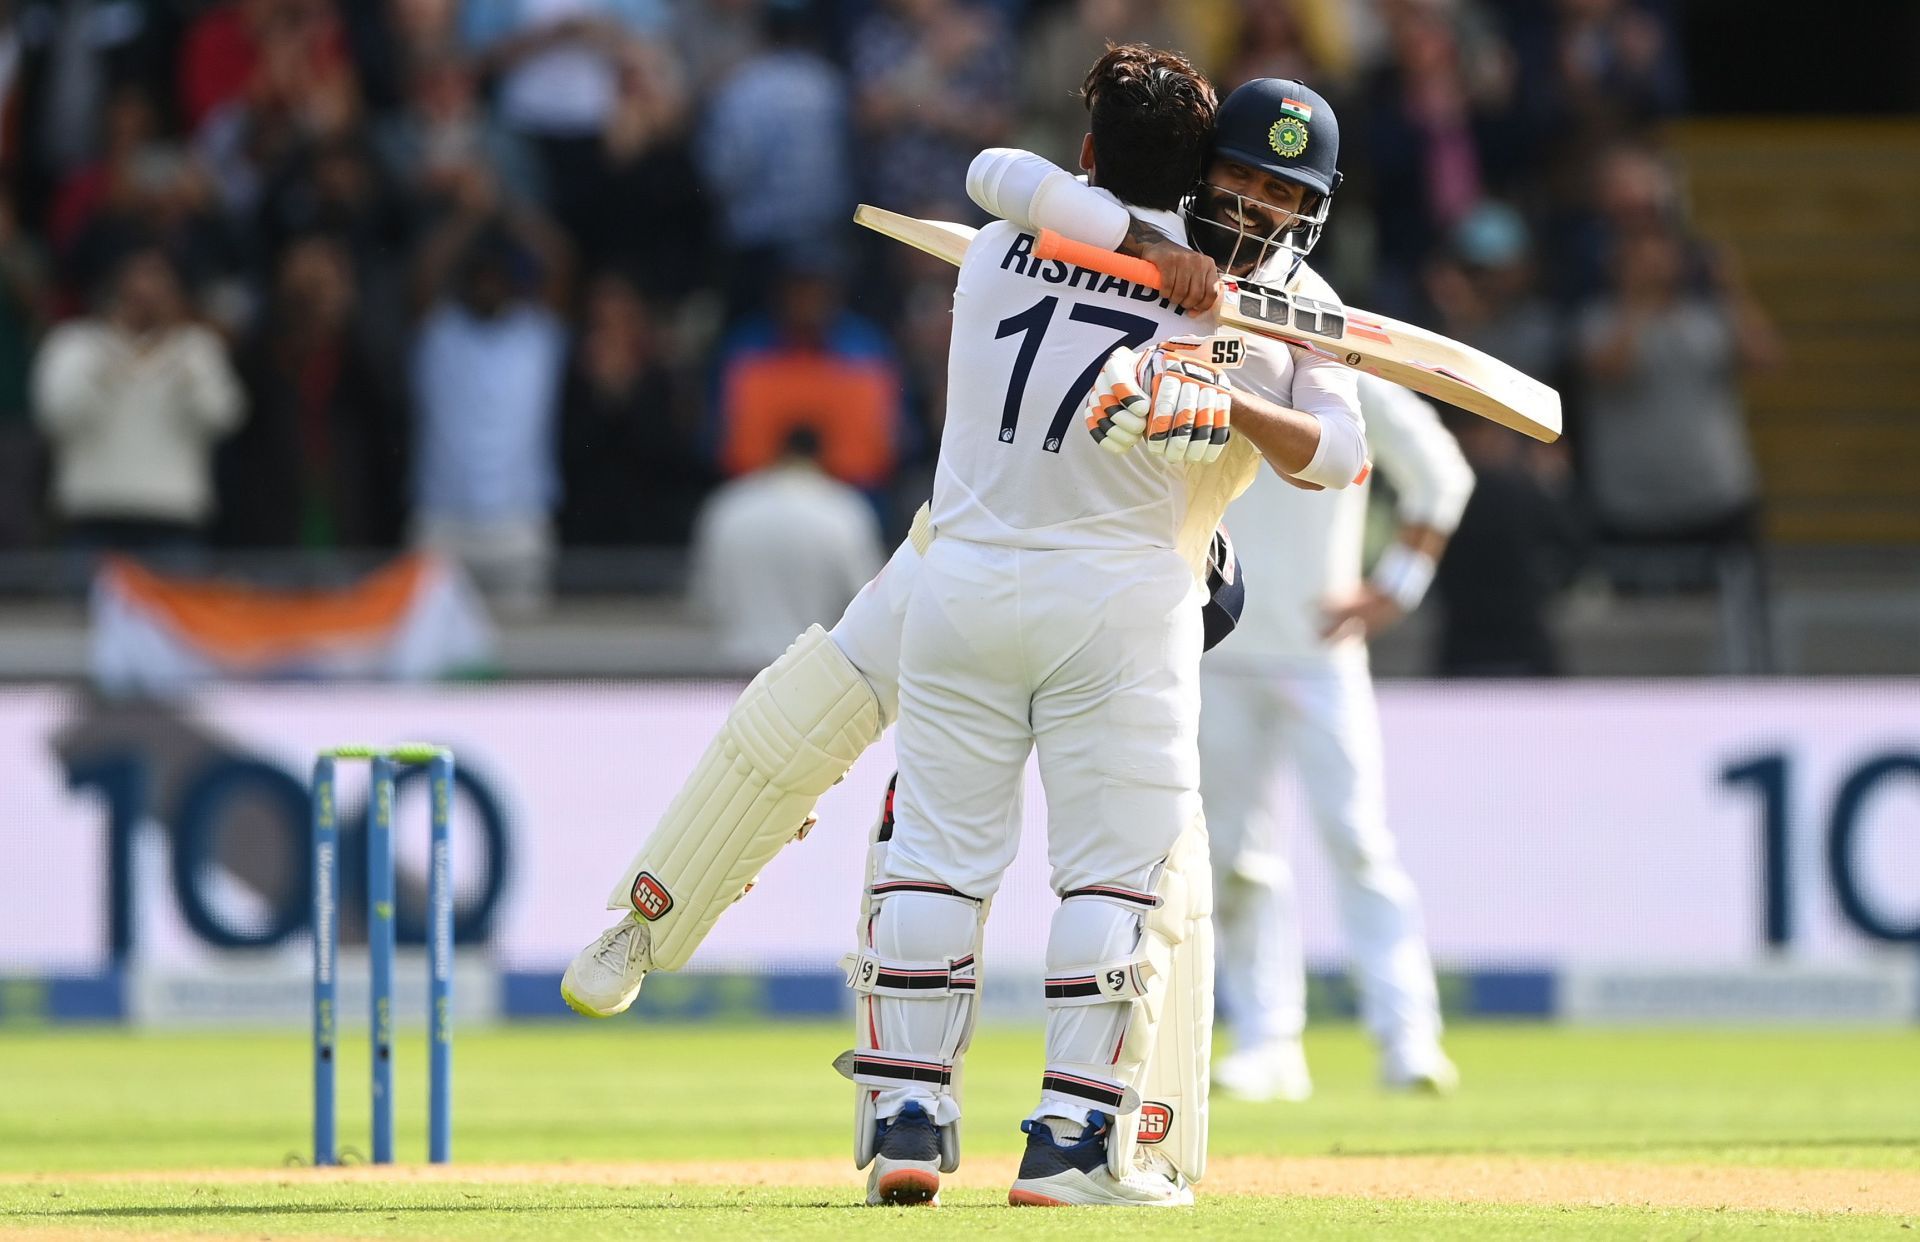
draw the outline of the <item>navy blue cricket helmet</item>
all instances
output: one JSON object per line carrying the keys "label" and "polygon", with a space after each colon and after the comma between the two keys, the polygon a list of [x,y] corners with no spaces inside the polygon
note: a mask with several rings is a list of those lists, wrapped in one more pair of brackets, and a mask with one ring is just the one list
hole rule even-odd
{"label": "navy blue cricket helmet", "polygon": [[1209,159],[1229,159],[1301,186],[1308,192],[1299,212],[1287,215],[1277,228],[1263,234],[1235,225],[1226,215],[1246,202],[1243,196],[1203,182],[1188,212],[1195,242],[1225,265],[1242,256],[1244,242],[1258,246],[1256,269],[1278,248],[1303,257],[1316,245],[1326,220],[1331,198],[1343,179],[1337,168],[1340,128],[1332,107],[1320,93],[1296,80],[1265,78],[1251,80],[1234,90],[1220,105]]}

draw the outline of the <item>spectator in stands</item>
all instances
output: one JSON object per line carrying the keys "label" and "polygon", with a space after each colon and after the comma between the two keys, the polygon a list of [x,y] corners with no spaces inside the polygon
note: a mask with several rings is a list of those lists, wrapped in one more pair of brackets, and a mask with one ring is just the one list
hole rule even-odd
{"label": "spectator in stands", "polygon": [[1482,350],[1545,383],[1558,384],[1562,348],[1560,316],[1537,289],[1528,225],[1516,209],[1496,200],[1484,200],[1454,229],[1448,249],[1429,266],[1426,284],[1428,299],[1435,311],[1434,325],[1446,335]]}
{"label": "spectator in stands", "polygon": [[32,383],[36,419],[52,446],[55,505],[76,545],[91,549],[170,552],[196,548],[216,506],[211,464],[215,443],[238,426],[245,413],[244,397],[219,335],[192,320],[178,274],[165,252],[152,247],[130,252],[116,271],[100,315],[64,323],[49,334],[35,362]]}
{"label": "spectator in stands", "polygon": [[1584,414],[1580,428],[1586,482],[1602,534],[1610,540],[1752,551],[1759,541],[1759,483],[1739,389],[1740,373],[1775,362],[1779,348],[1767,318],[1747,294],[1725,253],[1713,255],[1704,284],[1690,278],[1687,241],[1673,228],[1657,224],[1638,228],[1620,238],[1613,289],[1580,309],[1576,329],[1576,358]]}
{"label": "spectator in stands", "polygon": [[860,128],[866,140],[864,166],[874,203],[899,210],[932,190],[964,184],[969,161],[981,148],[1005,144],[1012,127],[1008,106],[1014,87],[1013,41],[992,9],[955,0],[887,0],[871,9],[852,35],[850,56]]}
{"label": "spectator in stands", "polygon": [[1522,16],[1516,35],[1525,79],[1521,86],[1526,108],[1540,134],[1562,149],[1585,156],[1597,141],[1637,131],[1678,111],[1684,100],[1684,80],[1677,42],[1657,0],[1559,0],[1555,3],[1515,6]]}
{"label": "spectator in stands", "polygon": [[1686,228],[1684,208],[1673,168],[1660,150],[1633,139],[1609,145],[1580,180],[1581,193],[1556,223],[1557,240],[1551,251],[1557,265],[1553,274],[1555,296],[1571,307],[1603,296],[1612,286],[1616,258],[1623,238],[1638,231]]}
{"label": "spectator in stands", "polygon": [[681,379],[668,364],[667,353],[649,308],[631,279],[610,272],[595,278],[587,290],[578,346],[568,375],[562,411],[561,458],[565,497],[559,524],[563,546],[686,546],[692,521],[707,488],[711,471],[695,449],[695,415]]}
{"label": "spectator in stands", "polygon": [[891,478],[903,446],[903,384],[888,340],[876,325],[844,309],[830,255],[813,252],[791,257],[774,280],[774,309],[745,321],[722,343],[717,371],[717,462],[730,477],[759,470],[778,459],[796,428],[811,428],[818,441],[821,467],[840,481],[876,494]]}
{"label": "spectator in stands", "polygon": [[526,140],[499,123],[484,107],[472,63],[455,52],[445,50],[425,55],[408,67],[401,106],[378,122],[373,140],[388,179],[405,192],[421,226],[431,221],[459,197],[457,183],[479,176],[491,176],[508,196],[545,202],[545,184],[539,161]]}
{"label": "spectator in stands", "polygon": [[345,30],[328,0],[226,0],[202,11],[187,30],[179,53],[178,108],[189,130],[197,130],[223,109],[235,105],[301,108],[317,119],[325,109],[354,106],[352,73]]}
{"label": "spectator in stands", "polygon": [[378,0],[347,5],[343,13],[364,98],[375,115],[388,116],[406,106],[416,67],[456,59],[460,52],[460,0]]}
{"label": "spectator in stands", "polygon": [[689,105],[685,84],[663,45],[630,43],[618,61],[618,95],[602,137],[594,172],[595,186],[583,219],[582,250],[594,266],[616,266],[632,274],[648,297],[667,307],[677,303],[710,275],[713,202],[700,192],[699,175],[688,137]]}
{"label": "spectator in stands", "polygon": [[252,409],[247,425],[224,446],[220,459],[222,543],[251,547],[382,548],[398,545],[403,520],[407,426],[400,397],[368,336],[349,250],[339,239],[318,233],[293,242],[279,264],[274,292],[262,325],[241,356]]}
{"label": "spectator in stands", "polygon": [[766,48],[737,67],[714,93],[695,147],[715,216],[721,220],[726,263],[725,288],[729,311],[736,317],[764,307],[767,271],[782,253],[819,246],[844,232],[854,198],[848,134],[850,119],[847,89],[841,70],[812,47],[813,24],[806,0],[766,0],[763,13]]}
{"label": "spectator in stands", "polygon": [[0,195],[0,549],[27,546],[37,531],[41,492],[41,449],[31,427],[30,377],[33,353],[52,307],[45,256],[32,237],[21,227],[11,197]]}
{"label": "spectator in stands", "polygon": [[1559,446],[1543,446],[1478,417],[1459,417],[1449,422],[1476,476],[1476,486],[1437,573],[1434,594],[1440,608],[1434,662],[1439,675],[1450,677],[1548,677],[1562,672],[1552,614],[1554,599],[1570,580],[1581,543],[1579,529],[1565,495],[1565,457]]}
{"label": "spectator in stands", "polygon": [[200,166],[184,149],[160,140],[141,145],[110,185],[107,194],[74,235],[61,263],[62,301],[66,307],[84,306],[89,296],[118,271],[125,256],[134,250],[156,247],[166,251],[174,271],[199,308],[225,323],[235,323],[244,313],[242,252],[236,232],[222,216],[211,183]]}
{"label": "spectator in stands", "polygon": [[692,93],[702,98],[759,50],[763,26],[761,11],[767,0],[684,0],[676,6],[671,35],[672,48]]}
{"label": "spectator in stands", "polygon": [[[1088,69],[1111,43],[1143,42],[1153,46],[1185,48],[1200,63],[1205,63],[1171,19],[1162,0],[1068,0],[1037,12],[1020,38],[1018,144],[1068,168],[1077,168],[1082,140],[1088,128],[1087,108],[1078,88]],[[930,184],[920,187],[920,193],[939,194],[944,187]],[[963,202],[961,215],[947,218],[965,219],[975,208]]]}
{"label": "spectator in stands", "polygon": [[481,57],[485,70],[497,78],[496,103],[504,125],[531,141],[543,164],[552,213],[572,238],[579,238],[592,195],[599,142],[617,103],[619,64],[630,42],[666,36],[669,13],[664,0],[466,0],[460,15],[467,49]]}
{"label": "spectator in stands", "polygon": [[547,602],[553,547],[550,519],[560,495],[554,442],[565,359],[565,329],[559,313],[566,303],[572,256],[553,225],[522,204],[500,203],[480,188],[426,242],[418,276],[425,312],[414,346],[411,373],[416,432],[413,527],[417,542],[463,561],[482,589],[500,608],[521,615],[539,612]]}
{"label": "spectator in stands", "polygon": [[1479,28],[1448,8],[1428,3],[1401,3],[1390,8],[1392,60],[1367,83],[1361,166],[1370,173],[1377,249],[1376,297],[1382,310],[1405,316],[1418,312],[1420,274],[1427,260],[1497,181],[1498,167],[1516,162],[1517,154],[1506,139],[1511,82],[1502,45],[1473,33]]}
{"label": "spectator in stands", "polygon": [[410,235],[405,201],[387,179],[367,143],[357,134],[331,137],[298,146],[271,175],[261,204],[257,236],[268,256],[278,256],[299,239],[323,232],[343,245],[354,267],[356,313],[374,341],[391,342],[402,338],[406,324],[405,270],[393,258],[403,252]]}
{"label": "spectator in stands", "polygon": [[1271,0],[1240,0],[1238,6],[1239,30],[1232,62],[1216,85],[1224,93],[1245,82],[1260,77],[1274,77],[1318,83],[1324,80],[1309,44],[1303,16],[1293,4]]}
{"label": "spectator in stands", "polygon": [[47,237],[57,255],[64,259],[97,214],[113,207],[118,198],[128,193],[136,172],[136,159],[159,137],[159,119],[151,100],[139,87],[128,85],[116,89],[106,101],[96,157],[74,166],[56,185],[47,218]]}
{"label": "spectator in stands", "polygon": [[817,464],[818,441],[809,429],[794,429],[774,463],[718,489],[699,516],[694,536],[692,594],[696,604],[714,624],[720,651],[742,669],[759,668],[775,658],[810,624],[832,625],[860,587],[878,572],[884,560],[878,525],[872,510],[859,493],[833,480]]}

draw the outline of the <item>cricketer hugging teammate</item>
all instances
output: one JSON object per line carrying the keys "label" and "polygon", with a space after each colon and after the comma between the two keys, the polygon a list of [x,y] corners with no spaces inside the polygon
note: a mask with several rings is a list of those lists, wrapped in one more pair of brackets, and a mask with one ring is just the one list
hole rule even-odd
{"label": "cricketer hugging teammate", "polygon": [[[1217,102],[1212,87],[1178,54],[1133,44],[1108,51],[1085,78],[1084,180],[1024,151],[984,151],[969,170],[970,197],[996,219],[966,245],[956,286],[947,414],[933,496],[885,567],[828,633],[813,626],[751,683],[608,899],[624,916],[573,961],[562,987],[570,1006],[597,1017],[624,1011],[651,969],[678,969],[779,848],[807,830],[815,802],[896,719],[899,775],[871,843],[848,979],[857,996],[856,1046],[837,1064],[856,1084],[855,1150],[873,1203],[936,1203],[941,1177],[959,1163],[964,1059],[976,1015],[980,929],[1018,840],[1020,785],[1035,752],[1047,796],[1050,880],[1058,899],[1047,947],[1045,1058],[1011,1203],[1161,1206],[1188,1203],[1205,1169],[1214,989],[1214,873],[1220,875],[1227,995],[1240,1046],[1218,1071],[1222,1087],[1256,1098],[1299,1097],[1311,1088],[1297,1042],[1304,1012],[1297,933],[1259,794],[1276,747],[1295,754],[1341,881],[1342,907],[1388,1086],[1452,1086],[1415,899],[1386,833],[1364,635],[1416,605],[1472,480],[1425,402],[1360,372],[1336,352],[1267,335],[1215,335],[1240,282],[1338,307],[1340,299],[1307,264],[1339,184],[1337,121],[1325,100],[1300,82],[1256,79]],[[1363,409],[1389,431],[1376,445],[1401,494],[1401,534],[1370,583],[1359,582],[1359,489],[1371,470]],[[1035,253],[1043,231],[1150,262],[1150,281],[1105,274]],[[1246,588],[1223,512],[1259,475],[1269,465],[1238,533],[1256,575]],[[1238,621],[1248,630],[1209,667],[1203,718],[1201,653]],[[1210,848],[1202,807],[1203,775],[1219,841]]]}

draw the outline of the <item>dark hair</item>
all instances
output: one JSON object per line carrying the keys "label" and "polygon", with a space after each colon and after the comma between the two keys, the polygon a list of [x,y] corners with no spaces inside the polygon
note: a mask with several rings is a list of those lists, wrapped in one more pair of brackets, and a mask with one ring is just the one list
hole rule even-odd
{"label": "dark hair", "polygon": [[1176,209],[1199,180],[1214,127],[1218,101],[1213,87],[1192,63],[1176,52],[1135,43],[1113,46],[1091,67],[1080,92],[1089,110],[1097,183],[1129,204],[1166,210]]}

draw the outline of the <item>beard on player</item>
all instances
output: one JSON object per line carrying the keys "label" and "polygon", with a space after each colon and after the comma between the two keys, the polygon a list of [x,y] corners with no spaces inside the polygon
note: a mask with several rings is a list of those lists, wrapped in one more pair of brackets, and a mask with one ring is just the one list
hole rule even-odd
{"label": "beard on player", "polygon": [[1265,78],[1252,80],[1233,91],[1219,108],[1207,168],[1184,207],[1192,243],[1230,275],[1245,276],[1264,269],[1278,256],[1293,256],[1283,279],[1310,253],[1320,236],[1342,176],[1336,169],[1339,140],[1338,125],[1330,103],[1299,81]]}

